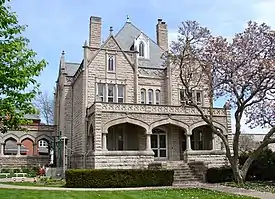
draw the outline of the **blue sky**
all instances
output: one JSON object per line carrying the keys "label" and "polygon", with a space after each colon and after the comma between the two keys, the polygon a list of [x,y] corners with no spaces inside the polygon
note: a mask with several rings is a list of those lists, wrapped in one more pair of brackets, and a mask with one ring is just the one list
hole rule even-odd
{"label": "blue sky", "polygon": [[168,23],[169,33],[169,39],[171,40],[176,37],[177,28],[181,21],[190,20],[196,20],[202,25],[208,27],[214,35],[221,35],[230,38],[237,32],[241,32],[248,20],[254,20],[260,22],[265,22],[275,28],[275,0],[231,0],[227,1],[215,0],[143,0],[136,1],[124,0],[23,0],[12,0],[11,6],[13,11],[17,13],[20,23],[29,25],[24,35],[30,40],[30,47],[38,53],[38,58],[44,58],[49,64],[38,79],[41,84],[41,90],[49,93],[53,92],[53,88],[57,77],[60,56],[62,49],[66,53],[65,57],[66,61],[80,62],[83,55],[82,46],[88,37],[89,19],[90,15],[102,17],[103,23],[103,39],[107,37],[109,26],[113,26],[115,33],[122,27],[126,20],[128,14],[132,23],[133,23],[152,38],[155,39],[155,26],[158,18],[161,18]]}

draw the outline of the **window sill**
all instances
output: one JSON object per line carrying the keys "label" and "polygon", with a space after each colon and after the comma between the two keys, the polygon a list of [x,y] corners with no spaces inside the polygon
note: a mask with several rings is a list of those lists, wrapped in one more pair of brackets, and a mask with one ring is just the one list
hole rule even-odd
{"label": "window sill", "polygon": [[114,74],[117,72],[115,71],[107,71],[107,73]]}

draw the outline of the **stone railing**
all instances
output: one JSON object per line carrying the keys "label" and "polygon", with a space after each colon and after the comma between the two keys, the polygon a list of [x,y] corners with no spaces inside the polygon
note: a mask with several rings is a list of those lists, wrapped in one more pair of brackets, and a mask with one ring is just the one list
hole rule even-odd
{"label": "stone railing", "polygon": [[[95,102],[88,110],[88,115],[92,114],[94,111],[98,109],[103,112],[116,112],[137,113],[147,113],[166,114],[195,115],[199,115],[199,113],[197,109],[193,107],[187,106],[179,106],[159,105],[137,104],[117,103]],[[213,111],[213,116],[226,116],[226,109],[220,108],[214,108]],[[202,110],[205,115],[209,115],[210,113],[210,109],[208,108],[202,108]]]}

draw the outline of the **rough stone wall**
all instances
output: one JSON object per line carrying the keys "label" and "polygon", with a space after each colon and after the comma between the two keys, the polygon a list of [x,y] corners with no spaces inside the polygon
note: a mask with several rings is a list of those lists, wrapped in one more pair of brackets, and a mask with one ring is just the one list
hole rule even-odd
{"label": "rough stone wall", "polygon": [[83,73],[81,73],[75,81],[73,85],[73,128],[72,141],[72,145],[73,153],[82,153],[83,151],[83,146],[84,142],[83,137],[84,132],[83,131],[84,120],[83,115]]}
{"label": "rough stone wall", "polygon": [[72,148],[71,143],[71,139],[72,139],[71,135],[72,125],[72,113],[73,115],[72,108],[73,108],[72,103],[72,87],[70,86],[66,86],[64,89],[65,101],[65,105],[64,110],[65,108],[64,115],[64,128],[63,126],[64,132],[62,132],[62,135],[66,136],[69,140],[68,145],[69,148]]}
{"label": "rough stone wall", "polygon": [[41,166],[49,163],[50,159],[49,156],[3,156],[1,157],[0,155],[0,168],[17,168],[28,167],[32,167]]}
{"label": "rough stone wall", "polygon": [[188,162],[194,162],[199,161],[204,162],[204,166],[205,165],[209,168],[216,167],[220,167],[224,166],[228,164],[228,161],[225,155],[224,151],[190,151],[192,152],[187,152],[188,158]]}
{"label": "rough stone wall", "polygon": [[154,159],[153,154],[146,154],[144,153],[136,154],[123,153],[121,150],[121,153],[113,154],[105,154],[97,155],[93,158],[95,158],[95,168],[106,169],[141,169],[148,168],[148,165],[154,161]]}

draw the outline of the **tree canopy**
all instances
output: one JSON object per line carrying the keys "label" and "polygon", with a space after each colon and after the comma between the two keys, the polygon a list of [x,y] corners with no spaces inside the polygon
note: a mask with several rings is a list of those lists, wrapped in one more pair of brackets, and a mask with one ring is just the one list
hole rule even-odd
{"label": "tree canopy", "polygon": [[26,27],[25,25],[20,25],[14,12],[12,12],[9,6],[9,2],[5,2],[4,0],[0,0],[0,119],[1,117],[0,131],[3,132],[10,128],[18,128],[24,121],[24,115],[34,113],[36,111],[32,103],[33,99],[39,91],[39,85],[36,78],[46,65],[46,60],[36,61],[36,53],[28,47],[29,40],[22,35]]}
{"label": "tree canopy", "polygon": [[[210,126],[214,134],[218,135],[224,143],[226,150],[226,155],[233,170],[236,181],[243,182],[246,176],[247,170],[260,151],[269,144],[275,142],[275,139],[272,137],[275,132],[275,35],[269,26],[264,23],[260,24],[250,21],[244,31],[236,34],[231,43],[222,36],[214,37],[207,28],[200,26],[198,22],[194,21],[187,21],[182,23],[179,29],[179,34],[178,39],[171,44],[169,52],[164,56],[166,63],[171,65],[174,69],[179,71],[179,77],[185,89],[186,101],[186,105],[192,106],[196,108],[200,114],[202,119]],[[270,127],[262,143],[249,157],[240,171],[238,160],[239,152],[239,139],[241,132],[241,121],[245,116],[246,122],[252,129],[257,126]],[[227,98],[226,108],[231,107],[234,112],[234,116],[235,124],[233,144],[233,154],[231,154],[229,144],[226,136],[214,126],[212,114],[213,99]],[[201,107],[197,104],[192,95],[192,91],[199,88],[206,90],[206,97],[210,99],[209,111],[208,115],[203,112]]]}

